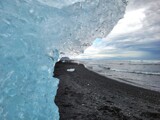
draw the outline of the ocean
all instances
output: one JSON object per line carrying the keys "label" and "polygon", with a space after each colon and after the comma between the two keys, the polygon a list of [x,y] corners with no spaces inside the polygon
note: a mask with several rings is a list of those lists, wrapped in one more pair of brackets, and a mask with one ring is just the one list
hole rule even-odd
{"label": "ocean", "polygon": [[117,81],[129,84],[151,90],[160,92],[160,61],[154,60],[122,60],[124,61],[120,60],[80,60],[79,62],[85,65],[86,68],[104,76],[117,80]]}

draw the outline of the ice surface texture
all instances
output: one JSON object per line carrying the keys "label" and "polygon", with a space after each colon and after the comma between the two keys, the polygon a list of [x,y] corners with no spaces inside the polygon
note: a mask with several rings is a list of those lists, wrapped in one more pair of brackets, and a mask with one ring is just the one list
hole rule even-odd
{"label": "ice surface texture", "polygon": [[57,79],[52,77],[53,67],[58,58],[58,51],[73,54],[77,54],[81,52],[97,37],[102,37],[106,36],[120,18],[123,16],[126,4],[124,0],[53,0],[0,0],[0,120],[16,120],[20,119],[29,120],[55,120],[59,119],[58,109],[54,103],[54,97],[56,93],[58,83]]}

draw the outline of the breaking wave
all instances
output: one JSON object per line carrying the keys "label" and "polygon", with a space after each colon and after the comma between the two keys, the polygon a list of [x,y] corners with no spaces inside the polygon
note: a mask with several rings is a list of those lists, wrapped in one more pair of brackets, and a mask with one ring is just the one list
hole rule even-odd
{"label": "breaking wave", "polygon": [[115,69],[108,69],[110,70],[118,72],[122,72],[131,73],[139,74],[152,75],[156,75],[160,76],[160,72],[152,72],[138,71],[131,71],[127,70]]}

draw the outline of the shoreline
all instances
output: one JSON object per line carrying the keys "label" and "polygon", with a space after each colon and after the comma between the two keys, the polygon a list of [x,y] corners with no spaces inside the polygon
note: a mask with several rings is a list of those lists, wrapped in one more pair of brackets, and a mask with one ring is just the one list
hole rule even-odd
{"label": "shoreline", "polygon": [[[55,100],[55,102],[59,108],[60,120],[98,120],[127,120],[134,119],[136,120],[141,119],[148,120],[152,119],[156,120],[160,119],[160,93],[158,92],[149,90],[142,88],[137,87],[116,81],[98,74],[85,68],[83,64],[71,63],[66,63],[58,62],[55,66],[54,77],[60,78],[59,86]],[[75,68],[75,71],[71,72],[66,71],[71,68]]]}
{"label": "shoreline", "polygon": [[[105,71],[106,68],[107,68],[107,69],[110,73],[110,71],[115,71],[109,67],[108,67],[104,67],[105,69],[100,69],[101,70],[96,71],[98,70],[91,68],[95,66],[90,66],[89,64],[89,67],[87,63],[86,65],[84,61],[79,61],[77,60],[76,62],[76,60],[73,62],[78,63],[84,64],[85,68],[98,74],[111,79],[120,82],[133,86],[140,88],[143,88],[148,90],[155,91],[160,93],[160,89],[159,85],[158,87],[159,83],[156,84],[158,86],[155,86],[155,84],[148,84],[150,85],[146,84],[141,84],[137,82],[133,81],[138,79],[133,77],[128,77],[128,78],[115,76],[111,74],[107,74],[106,76],[106,72],[103,72],[102,71],[104,70]],[[159,73],[157,72],[149,72],[153,74],[152,75],[150,74],[145,74],[145,76],[153,76],[151,77],[150,78],[151,82],[152,81],[152,77],[159,76]],[[144,74],[134,72],[135,71],[127,71],[127,69],[124,73],[131,73],[135,74],[134,73],[138,76],[138,75],[142,75]],[[148,65],[154,65],[152,64],[156,65],[156,63],[153,63]],[[123,63],[119,63],[119,65],[125,64]],[[148,73],[146,72],[141,72],[144,73]],[[123,72],[122,73],[121,75],[123,75]],[[103,66],[99,67],[101,68]],[[129,62],[128,59],[127,61]],[[117,61],[116,59],[115,61]],[[123,62],[122,60],[121,62]],[[133,62],[132,64],[134,64]],[[157,65],[159,65],[158,63]],[[143,77],[142,79],[144,79]],[[132,82],[131,80],[132,78]]]}

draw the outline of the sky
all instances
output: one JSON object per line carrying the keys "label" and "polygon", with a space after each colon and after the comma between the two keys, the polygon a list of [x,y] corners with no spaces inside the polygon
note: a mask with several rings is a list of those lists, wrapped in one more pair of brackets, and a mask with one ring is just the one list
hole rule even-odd
{"label": "sky", "polygon": [[124,18],[121,19],[106,38],[98,38],[93,42],[92,46],[88,47],[84,52],[85,53],[78,56],[77,57],[77,58],[84,59],[133,59],[146,59],[144,60],[160,59],[160,0],[129,0],[124,17]]}

